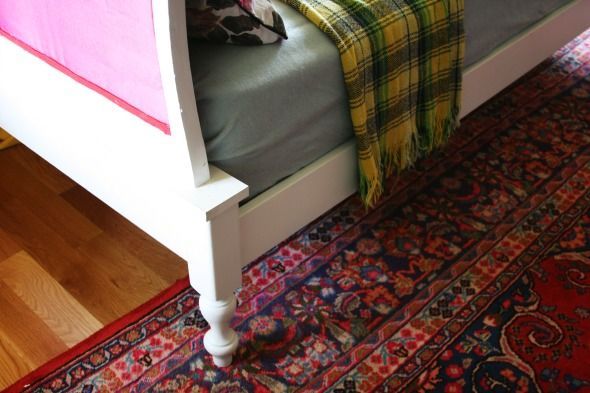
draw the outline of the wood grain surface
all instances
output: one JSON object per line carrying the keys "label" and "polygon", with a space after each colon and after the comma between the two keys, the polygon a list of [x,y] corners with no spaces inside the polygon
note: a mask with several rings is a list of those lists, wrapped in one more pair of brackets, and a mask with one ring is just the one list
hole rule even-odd
{"label": "wood grain surface", "polygon": [[124,315],[145,302],[187,274],[186,263],[151,238],[23,145],[18,145],[0,152],[0,390],[89,336],[105,325]]}

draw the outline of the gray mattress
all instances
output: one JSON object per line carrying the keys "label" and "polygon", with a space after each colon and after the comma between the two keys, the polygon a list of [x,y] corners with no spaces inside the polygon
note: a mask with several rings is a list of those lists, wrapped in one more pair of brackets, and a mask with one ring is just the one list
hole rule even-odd
{"label": "gray mattress", "polygon": [[[190,42],[191,64],[199,114],[207,149],[209,161],[249,185],[252,197],[315,160],[352,137],[352,133],[338,51],[327,36],[294,10],[276,0],[275,6],[284,19],[289,39],[276,44],[257,47],[246,47],[212,44],[195,41]],[[475,63],[497,47],[570,0],[466,0],[466,66]]]}

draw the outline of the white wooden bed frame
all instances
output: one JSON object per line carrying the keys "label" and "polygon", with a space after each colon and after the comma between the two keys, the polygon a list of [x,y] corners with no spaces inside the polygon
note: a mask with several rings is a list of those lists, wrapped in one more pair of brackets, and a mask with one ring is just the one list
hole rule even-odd
{"label": "white wooden bed frame", "polygon": [[[233,293],[241,284],[241,267],[260,255],[356,191],[357,185],[355,146],[352,141],[336,149],[239,208],[238,203],[248,195],[248,186],[208,163],[200,127],[190,71],[183,0],[152,0],[158,54],[171,131],[170,137],[6,39],[0,36],[0,125],[23,143],[171,250],[187,261],[191,285],[200,293],[200,308],[210,326],[203,343],[217,366],[230,365],[239,338],[229,324],[237,304]],[[578,0],[554,13],[467,70],[464,76],[463,117],[590,26],[590,0]]]}

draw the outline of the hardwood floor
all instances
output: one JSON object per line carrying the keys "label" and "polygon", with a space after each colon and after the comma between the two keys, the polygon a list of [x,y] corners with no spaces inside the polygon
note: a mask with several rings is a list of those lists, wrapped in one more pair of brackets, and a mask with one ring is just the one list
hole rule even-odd
{"label": "hardwood floor", "polygon": [[19,145],[0,152],[0,390],[116,319],[142,304],[187,274],[185,262],[166,249],[24,146]]}

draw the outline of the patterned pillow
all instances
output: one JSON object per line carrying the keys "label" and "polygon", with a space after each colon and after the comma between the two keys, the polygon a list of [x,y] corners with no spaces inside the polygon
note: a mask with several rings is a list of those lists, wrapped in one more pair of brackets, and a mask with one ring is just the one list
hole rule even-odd
{"label": "patterned pillow", "polygon": [[272,43],[282,38],[287,38],[282,18],[275,10],[270,0],[186,0],[187,27],[189,37],[200,38],[219,43],[229,43],[247,45],[256,45]]}

